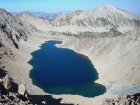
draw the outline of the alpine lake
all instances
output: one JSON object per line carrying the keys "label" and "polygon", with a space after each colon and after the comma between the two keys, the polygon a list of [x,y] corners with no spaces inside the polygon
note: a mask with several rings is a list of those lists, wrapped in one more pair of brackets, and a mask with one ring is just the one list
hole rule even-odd
{"label": "alpine lake", "polygon": [[72,50],[64,48],[60,48],[55,46],[56,44],[60,44],[63,42],[61,41],[50,40],[40,46],[41,49],[38,50],[32,53],[32,57],[33,57],[28,63],[33,67],[31,71],[30,72],[30,77],[32,80],[33,84],[37,86],[47,93],[52,94],[58,95],[63,94],[80,95],[86,97],[93,97],[101,95],[105,93],[106,91],[106,87],[100,84],[95,83],[94,81],[98,79],[98,74],[92,63],[88,57],[84,55],[77,53]]}

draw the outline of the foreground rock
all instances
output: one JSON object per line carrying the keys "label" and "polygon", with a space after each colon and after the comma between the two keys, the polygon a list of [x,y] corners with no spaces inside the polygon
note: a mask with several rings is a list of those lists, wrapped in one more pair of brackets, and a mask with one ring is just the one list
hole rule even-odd
{"label": "foreground rock", "polygon": [[0,80],[0,105],[30,105],[28,104],[33,105],[33,104],[30,100],[28,96],[28,95],[25,90],[25,86],[23,85],[19,85],[18,88],[18,92],[15,90],[17,89],[11,88],[11,83],[10,79],[8,75],[7,75],[1,79]]}
{"label": "foreground rock", "polygon": [[25,92],[25,86],[21,84],[21,85],[18,86],[18,92],[19,94],[24,96]]}
{"label": "foreground rock", "polygon": [[116,97],[112,99],[105,99],[102,105],[140,105],[140,93],[132,95],[120,96]]}
{"label": "foreground rock", "polygon": [[9,90],[11,88],[10,79],[8,75],[6,75],[5,78],[1,79],[3,80],[3,85],[5,89]]}

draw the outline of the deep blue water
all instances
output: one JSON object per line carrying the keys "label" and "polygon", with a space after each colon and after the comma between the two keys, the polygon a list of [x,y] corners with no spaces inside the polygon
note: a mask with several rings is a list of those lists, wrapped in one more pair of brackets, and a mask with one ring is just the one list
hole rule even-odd
{"label": "deep blue water", "polygon": [[33,67],[33,68],[30,72],[30,77],[32,80],[33,84],[39,87],[45,91],[46,92],[52,94],[70,94],[74,95],[76,94],[81,95],[87,97],[94,97],[105,93],[106,89],[105,86],[95,83],[93,82],[98,79],[98,74],[91,62],[87,57],[81,54],[79,54],[70,49],[58,48],[54,45],[63,43],[60,41],[49,41],[39,46],[42,48],[32,53],[33,58],[27,63],[31,64]]}

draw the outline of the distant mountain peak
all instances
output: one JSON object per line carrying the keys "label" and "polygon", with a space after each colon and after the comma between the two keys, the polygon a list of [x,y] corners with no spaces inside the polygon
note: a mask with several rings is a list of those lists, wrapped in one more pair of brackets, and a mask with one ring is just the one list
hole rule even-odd
{"label": "distant mountain peak", "polygon": [[21,18],[19,17],[27,19],[30,18],[35,18],[35,19],[39,17],[36,17],[36,16],[32,14],[27,11],[26,11],[24,12],[23,12],[19,14],[16,15],[16,17],[17,17]]}
{"label": "distant mountain peak", "polygon": [[109,31],[113,29],[113,30],[121,32],[125,32],[129,30],[131,30],[135,27],[140,25],[139,24],[140,18],[131,13],[114,7],[110,5],[103,5],[94,9],[83,11],[75,11],[71,13],[71,14],[67,16],[64,14],[59,15],[55,20],[54,19],[53,25],[60,27],[59,26],[69,25],[81,27],[88,27],[90,29],[94,29],[96,32],[97,28],[103,28],[98,30]]}
{"label": "distant mountain peak", "polygon": [[108,5],[102,5],[99,7],[111,8],[116,8],[114,6]]}
{"label": "distant mountain peak", "polygon": [[55,21],[59,21],[68,17],[67,16],[65,13],[61,13],[55,20]]}
{"label": "distant mountain peak", "polygon": [[31,14],[27,11],[25,11],[19,14],[17,15],[33,15]]}

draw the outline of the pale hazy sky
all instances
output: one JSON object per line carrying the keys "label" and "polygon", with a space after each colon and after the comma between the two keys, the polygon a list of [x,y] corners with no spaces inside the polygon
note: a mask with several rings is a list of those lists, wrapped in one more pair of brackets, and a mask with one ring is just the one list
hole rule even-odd
{"label": "pale hazy sky", "polygon": [[99,6],[104,5],[111,5],[117,8],[121,8],[120,9],[129,11],[135,14],[140,15],[140,0],[0,0],[0,8],[4,8],[6,10],[10,12],[19,12],[28,11],[45,12],[60,12],[67,11],[82,10],[86,10],[93,9]]}

